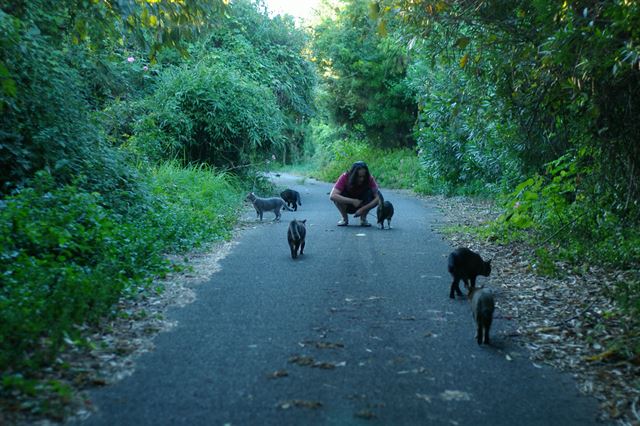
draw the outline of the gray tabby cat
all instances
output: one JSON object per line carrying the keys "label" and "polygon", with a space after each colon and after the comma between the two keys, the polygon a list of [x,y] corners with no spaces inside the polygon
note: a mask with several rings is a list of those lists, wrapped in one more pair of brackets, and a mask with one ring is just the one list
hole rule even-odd
{"label": "gray tabby cat", "polygon": [[251,191],[246,198],[247,201],[251,201],[257,213],[257,217],[262,221],[264,211],[272,211],[275,213],[275,217],[274,221],[280,220],[281,214],[281,209],[283,208],[289,211],[294,211],[287,206],[282,198],[275,197],[269,198],[262,198],[258,197]]}

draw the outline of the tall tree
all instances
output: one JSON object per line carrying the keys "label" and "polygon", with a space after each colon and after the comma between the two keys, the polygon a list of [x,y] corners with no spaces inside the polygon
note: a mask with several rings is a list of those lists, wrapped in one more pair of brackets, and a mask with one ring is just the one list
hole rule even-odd
{"label": "tall tree", "polygon": [[88,175],[95,185],[119,185],[127,169],[119,159],[119,155],[105,144],[103,133],[92,117],[92,113],[103,106],[110,96],[126,96],[126,82],[128,70],[116,68],[126,63],[128,52],[137,52],[152,58],[161,46],[183,47],[188,35],[193,34],[210,22],[214,23],[226,0],[182,2],[167,0],[102,0],[98,1],[64,0],[53,2],[41,0],[0,2],[0,146],[0,192],[5,193],[20,185],[37,171],[46,168],[60,181],[68,181],[81,174]]}
{"label": "tall tree", "polygon": [[190,58],[180,67],[163,72],[157,89],[147,101],[134,138],[134,143],[155,158],[177,158],[188,163],[206,163],[225,168],[239,168],[261,157],[301,152],[306,124],[313,113],[312,95],[316,82],[315,68],[303,53],[307,36],[295,26],[291,18],[270,18],[260,4],[246,0],[238,0],[229,8],[226,22],[201,37],[190,49]]}
{"label": "tall tree", "polygon": [[[386,18],[403,24],[408,40],[417,39],[426,41],[436,63],[447,61],[462,70],[466,76],[465,99],[480,102],[485,95],[476,89],[488,85],[495,86],[495,100],[505,107],[494,118],[494,124],[507,123],[517,126],[517,136],[513,139],[512,152],[516,153],[524,173],[543,172],[545,164],[560,157],[569,158],[577,165],[578,190],[592,202],[623,216],[640,218],[640,142],[640,121],[633,119],[640,111],[640,98],[634,95],[640,86],[640,3],[615,0],[559,2],[550,0],[525,1],[479,0],[383,0],[378,3]],[[469,135],[481,130],[482,123],[475,123],[465,133]]]}
{"label": "tall tree", "polygon": [[375,10],[370,9],[370,3],[366,0],[349,0],[337,9],[336,17],[325,17],[315,29],[313,48],[315,60],[321,70],[329,101],[324,106],[338,125],[347,125],[350,131],[358,133],[380,147],[393,147],[414,146],[411,130],[416,116],[415,105],[405,85],[405,78],[408,60],[405,47],[397,45],[388,35],[386,27],[377,25]]}

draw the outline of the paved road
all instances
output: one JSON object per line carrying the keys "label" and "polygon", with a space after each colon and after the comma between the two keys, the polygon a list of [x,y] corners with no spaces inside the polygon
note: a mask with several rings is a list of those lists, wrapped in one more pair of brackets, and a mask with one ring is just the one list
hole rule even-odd
{"label": "paved road", "polygon": [[[475,343],[473,323],[466,300],[449,300],[449,278],[446,268],[446,255],[452,250],[431,228],[440,216],[436,209],[424,201],[393,191],[385,191],[386,198],[397,207],[392,231],[354,226],[337,228],[338,213],[328,199],[330,185],[310,180],[288,180],[284,176],[280,183],[301,191],[303,204],[296,213],[284,212],[281,223],[271,223],[272,213],[265,214],[265,221],[242,231],[238,243],[209,282],[198,286],[198,299],[186,307],[170,311],[170,318],[178,321],[178,326],[156,337],[156,349],[139,357],[134,375],[91,394],[98,411],[84,423],[88,425],[440,425],[595,425],[597,401],[579,395],[571,377],[551,369],[537,367],[507,335],[515,324],[500,318],[499,298],[493,332],[493,347],[480,347]],[[308,219],[306,254],[297,261],[291,260],[285,233],[291,218]],[[246,220],[255,221],[255,213],[247,211]]]}

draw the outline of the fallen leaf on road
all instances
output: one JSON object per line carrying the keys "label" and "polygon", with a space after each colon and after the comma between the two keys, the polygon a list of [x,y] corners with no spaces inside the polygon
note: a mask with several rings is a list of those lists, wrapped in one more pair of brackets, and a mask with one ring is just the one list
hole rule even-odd
{"label": "fallen leaf on road", "polygon": [[423,367],[419,367],[411,370],[402,370],[397,372],[397,374],[401,375],[408,374],[421,374],[427,372],[427,369]]}
{"label": "fallen leaf on road", "polygon": [[617,356],[617,350],[613,349],[611,349],[604,352],[591,356],[586,357],[584,358],[585,360],[590,362],[599,361],[603,361],[603,360],[615,357],[616,354]]}
{"label": "fallen leaf on road", "polygon": [[416,397],[430,403],[432,402],[431,399],[431,397],[425,394],[416,393]]}
{"label": "fallen leaf on road", "polygon": [[467,401],[471,400],[471,398],[469,394],[465,392],[453,390],[447,390],[440,394],[441,398],[446,401]]}
{"label": "fallen leaf on road", "polygon": [[292,407],[305,408],[315,409],[320,408],[324,405],[320,402],[316,401],[300,400],[296,399],[282,402],[278,404],[278,407],[282,409],[288,409]]}
{"label": "fallen leaf on road", "polygon": [[354,416],[368,420],[376,418],[376,415],[372,412],[368,410],[362,410],[354,414]]}
{"label": "fallen leaf on road", "polygon": [[316,348],[321,349],[331,349],[344,348],[344,344],[340,343],[322,342],[315,342],[315,344]]}
{"label": "fallen leaf on road", "polygon": [[328,362],[317,362],[311,366],[313,367],[311,368],[330,369],[335,369],[336,367],[336,365],[332,363]]}
{"label": "fallen leaf on road", "polygon": [[288,362],[297,364],[301,366],[306,366],[311,365],[314,363],[314,359],[312,357],[302,356],[294,356],[290,358],[289,358]]}
{"label": "fallen leaf on road", "polygon": [[272,373],[267,376],[270,379],[274,379],[278,378],[287,377],[288,376],[288,372],[285,370],[278,370]]}

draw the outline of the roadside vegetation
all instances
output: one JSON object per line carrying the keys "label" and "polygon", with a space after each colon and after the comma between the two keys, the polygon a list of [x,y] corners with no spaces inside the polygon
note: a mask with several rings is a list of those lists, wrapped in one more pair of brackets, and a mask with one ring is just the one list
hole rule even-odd
{"label": "roadside vegetation", "polygon": [[382,187],[409,189],[424,195],[473,196],[490,200],[500,213],[491,223],[472,229],[479,237],[497,244],[524,244],[531,248],[530,261],[542,266],[537,272],[553,276],[563,273],[554,265],[562,260],[579,273],[594,265],[620,273],[609,294],[616,308],[606,314],[639,325],[603,349],[626,359],[640,358],[640,120],[640,33],[640,3],[631,1],[571,2],[544,0],[532,2],[412,0],[326,0],[312,26],[297,26],[290,16],[269,16],[260,0],[131,1],[4,1],[0,6],[0,407],[5,411],[52,417],[61,410],[27,400],[38,393],[55,393],[62,406],[70,400],[71,385],[50,379],[44,372],[68,367],[56,356],[71,346],[88,346],[82,333],[117,314],[117,301],[155,291],[153,279],[184,267],[173,258],[230,238],[248,189],[270,190],[261,173],[276,167],[291,168],[330,182],[357,160],[366,160]]}
{"label": "roadside vegetation", "polygon": [[264,11],[248,1],[236,1],[231,8],[226,1],[162,2],[79,2],[72,0],[55,2],[4,2],[0,9],[0,192],[0,397],[0,421],[12,422],[17,413],[58,418],[73,398],[73,383],[52,378],[69,367],[58,355],[67,350],[92,347],[84,334],[118,314],[118,301],[160,291],[153,279],[183,268],[180,256],[231,237],[247,188],[266,187],[259,175],[276,158],[299,151],[305,124],[312,110],[311,95],[316,78],[310,61],[300,55],[307,36],[288,18],[269,18]]}

